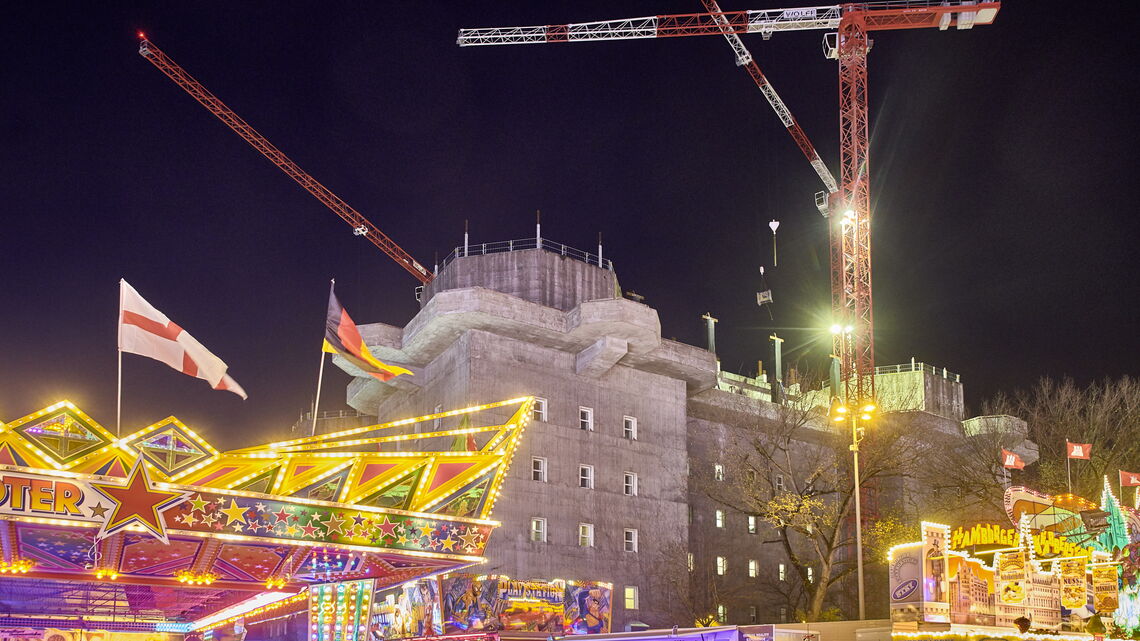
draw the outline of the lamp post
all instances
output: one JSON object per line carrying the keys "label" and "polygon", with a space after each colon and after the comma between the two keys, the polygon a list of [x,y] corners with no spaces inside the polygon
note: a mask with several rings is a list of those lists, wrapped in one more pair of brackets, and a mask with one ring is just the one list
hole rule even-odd
{"label": "lamp post", "polygon": [[[841,400],[838,395],[838,390],[834,390],[829,417],[836,423],[850,422],[852,440],[849,449],[853,455],[853,471],[856,532],[856,562],[858,590],[858,611],[860,620],[865,620],[865,601],[863,567],[860,469],[859,460],[859,445],[864,437],[865,429],[859,424],[871,421],[878,409],[873,399],[860,399],[852,405],[847,404],[852,399]],[[840,328],[834,325],[832,332],[843,336],[844,340],[840,341],[843,349],[847,349],[846,336],[852,331],[852,327]],[[831,355],[843,363],[842,355]],[[848,371],[840,375],[851,375]]]}

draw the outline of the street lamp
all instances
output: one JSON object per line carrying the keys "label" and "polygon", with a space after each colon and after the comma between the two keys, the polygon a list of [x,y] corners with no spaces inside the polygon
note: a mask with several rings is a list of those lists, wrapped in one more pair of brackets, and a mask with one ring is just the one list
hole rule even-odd
{"label": "street lamp", "polygon": [[829,414],[831,420],[837,423],[850,422],[852,441],[849,448],[853,455],[855,512],[856,524],[856,552],[859,620],[865,620],[865,606],[863,568],[861,504],[861,488],[859,458],[859,444],[864,437],[865,429],[859,424],[870,422],[874,417],[878,409],[873,399],[864,399],[850,406],[838,398],[834,396]]}

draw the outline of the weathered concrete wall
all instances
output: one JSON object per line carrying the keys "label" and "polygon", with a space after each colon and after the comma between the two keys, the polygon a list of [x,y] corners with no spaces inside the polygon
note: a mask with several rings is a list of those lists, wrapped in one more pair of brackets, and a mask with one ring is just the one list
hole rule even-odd
{"label": "weathered concrete wall", "polygon": [[[411,368],[415,375],[384,383],[359,375],[348,388],[348,404],[386,421],[523,395],[547,398],[547,420],[530,422],[491,517],[503,523],[488,542],[488,565],[479,570],[518,578],[599,580],[613,582],[613,630],[621,630],[635,619],[658,627],[682,624],[672,597],[654,590],[652,579],[666,546],[688,549],[687,394],[715,386],[716,362],[706,350],[662,339],[656,311],[646,305],[615,297],[616,285],[612,272],[538,250],[464,258],[451,264],[428,289],[420,312],[404,327],[361,325],[361,334],[379,358]],[[547,542],[530,541],[530,524],[533,517],[546,518]],[[548,467],[546,483],[530,479],[533,456],[545,457]],[[622,596],[626,585],[639,588],[639,609],[626,612]],[[593,408],[595,429],[587,432],[577,427],[580,406]],[[579,464],[594,466],[594,489],[578,487]],[[578,545],[578,524],[594,524],[595,546]],[[638,440],[623,439],[623,416],[637,418]],[[624,472],[638,474],[638,495],[624,495]],[[624,551],[624,529],[638,530],[638,552]],[[361,374],[340,359],[336,363],[350,373]]]}
{"label": "weathered concrete wall", "polygon": [[438,292],[473,287],[483,287],[556,309],[566,311],[585,301],[620,297],[621,293],[614,272],[545,250],[534,249],[459,258],[445,267],[440,273],[424,290],[421,302],[421,308]]}

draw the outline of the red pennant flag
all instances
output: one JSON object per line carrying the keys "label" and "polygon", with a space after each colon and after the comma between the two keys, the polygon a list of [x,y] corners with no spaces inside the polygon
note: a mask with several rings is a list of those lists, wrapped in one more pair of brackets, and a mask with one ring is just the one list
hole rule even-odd
{"label": "red pennant flag", "polygon": [[1134,473],[1121,470],[1119,471],[1120,487],[1140,487],[1140,473]]}
{"label": "red pennant flag", "polygon": [[1091,444],[1074,443],[1072,442],[1066,441],[1067,449],[1067,457],[1070,459],[1082,459],[1086,460],[1090,459],[1091,451]]}
{"label": "red pennant flag", "polygon": [[1022,470],[1026,465],[1019,455],[1014,452],[1002,449],[1002,464],[1004,468]]}

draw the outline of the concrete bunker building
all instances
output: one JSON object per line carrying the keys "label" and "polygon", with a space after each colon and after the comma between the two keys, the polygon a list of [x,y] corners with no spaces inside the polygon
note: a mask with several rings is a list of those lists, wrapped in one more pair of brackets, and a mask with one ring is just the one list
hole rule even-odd
{"label": "concrete bunker building", "polygon": [[[688,550],[690,566],[712,564],[717,557],[729,559],[726,578],[741,584],[756,583],[757,589],[740,591],[722,611],[728,624],[788,620],[788,608],[764,599],[757,574],[781,573],[776,546],[763,546],[756,525],[741,512],[723,513],[694,484],[694,469],[711,469],[728,454],[734,422],[771,410],[771,386],[763,375],[751,378],[720,371],[716,356],[705,349],[663,338],[656,309],[622,296],[611,262],[544,239],[497,245],[495,253],[478,246],[457,250],[420,294],[420,310],[403,328],[379,323],[360,325],[361,334],[378,358],[410,368],[416,375],[383,383],[338,360],[338,365],[356,377],[347,389],[347,404],[363,414],[386,417],[423,415],[500,398],[534,394],[540,401],[505,482],[493,516],[502,523],[487,549],[488,564],[476,571],[515,578],[592,580],[613,582],[612,629],[616,632],[641,622],[655,628],[690,623],[677,605],[684,596],[667,588],[665,561],[677,562],[677,550]],[[883,371],[894,386],[920,390],[910,407],[948,425],[962,419],[962,386],[955,375],[917,362]]]}

